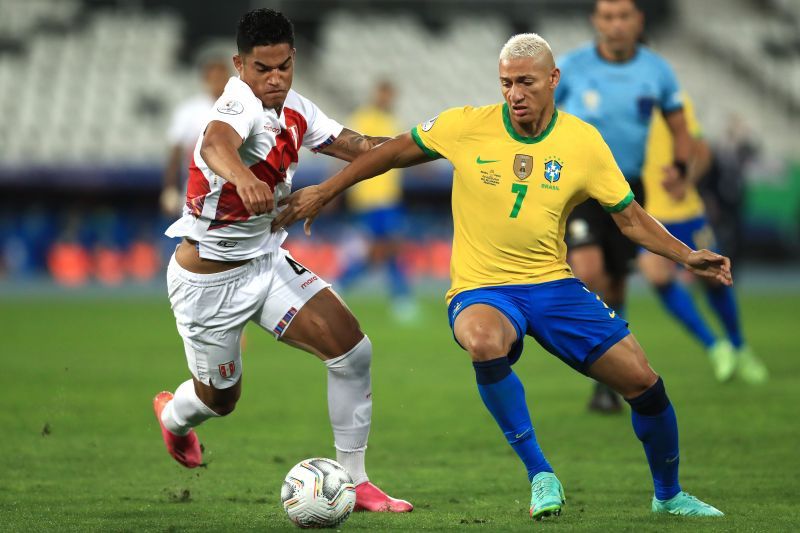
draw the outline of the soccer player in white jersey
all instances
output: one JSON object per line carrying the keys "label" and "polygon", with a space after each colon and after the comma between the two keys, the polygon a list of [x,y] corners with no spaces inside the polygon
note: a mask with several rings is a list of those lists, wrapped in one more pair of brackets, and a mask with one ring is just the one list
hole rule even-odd
{"label": "soccer player in white jersey", "polygon": [[185,168],[195,149],[198,137],[203,131],[207,123],[206,118],[215,101],[221,96],[232,73],[229,56],[216,49],[208,49],[200,54],[198,60],[204,91],[187,99],[177,106],[172,116],[167,134],[169,149],[163,177],[163,186],[160,198],[161,209],[166,215],[173,216],[180,214],[185,201],[186,191],[186,183]]}
{"label": "soccer player in white jersey", "polygon": [[325,281],[294,260],[281,246],[286,232],[270,232],[278,201],[288,197],[301,146],[348,161],[386,139],[359,135],[329,118],[310,101],[291,90],[295,54],[292,22],[276,11],[259,8],[242,16],[237,31],[238,54],[232,58],[239,76],[231,79],[208,115],[207,126],[198,141],[190,167],[187,200],[183,216],[166,231],[169,236],[183,238],[169,264],[167,275],[170,301],[184,345],[192,379],[180,384],[174,394],[162,391],[154,400],[154,407],[168,451],[180,464],[190,468],[202,465],[202,450],[193,428],[208,419],[231,414],[241,393],[242,364],[239,340],[246,322],[253,321],[280,341],[314,354],[326,363],[328,375],[328,404],[338,461],[349,471],[356,485],[356,510],[403,512],[412,510],[411,503],[389,497],[367,479],[364,458],[372,412],[370,369],[372,347],[369,339],[361,330],[356,319]]}

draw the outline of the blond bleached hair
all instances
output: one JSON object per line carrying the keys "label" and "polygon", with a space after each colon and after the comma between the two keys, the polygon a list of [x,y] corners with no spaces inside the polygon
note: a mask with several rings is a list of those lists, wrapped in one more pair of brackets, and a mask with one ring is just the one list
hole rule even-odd
{"label": "blond bleached hair", "polygon": [[516,58],[537,58],[544,54],[552,61],[553,57],[552,51],[547,41],[539,35],[535,33],[523,33],[512,36],[501,49],[499,58],[501,61]]}

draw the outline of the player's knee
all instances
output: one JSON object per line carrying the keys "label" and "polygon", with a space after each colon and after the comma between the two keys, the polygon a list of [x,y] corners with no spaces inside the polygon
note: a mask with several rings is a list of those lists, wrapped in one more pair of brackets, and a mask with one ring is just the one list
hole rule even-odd
{"label": "player's knee", "polygon": [[372,343],[368,336],[364,335],[362,339],[353,347],[348,351],[340,356],[325,362],[329,372],[336,375],[349,379],[360,379],[369,375],[372,356]]}
{"label": "player's knee", "polygon": [[237,401],[227,401],[223,402],[218,402],[208,407],[219,416],[226,416],[232,413],[235,409]]}
{"label": "player's knee", "polygon": [[365,336],[361,330],[358,322],[352,314],[348,312],[346,316],[336,317],[336,319],[328,319],[321,317],[317,317],[312,321],[311,328],[311,338],[315,339],[319,339],[318,350],[327,358],[335,358],[345,353],[354,348]]}
{"label": "player's knee", "polygon": [[233,412],[240,397],[241,389],[238,383],[232,387],[224,389],[209,388],[205,390],[200,399],[206,406],[219,416],[226,416]]}
{"label": "player's knee", "polygon": [[484,329],[479,330],[470,331],[466,336],[464,347],[469,353],[473,361],[484,361],[493,359],[507,355],[511,347],[505,344],[501,332],[488,331]]}
{"label": "player's knee", "polygon": [[657,288],[663,287],[669,284],[673,279],[672,273],[669,269],[655,268],[648,268],[646,269],[640,269],[642,273],[649,283]]}
{"label": "player's knee", "polygon": [[657,374],[646,364],[629,371],[625,383],[625,389],[622,393],[627,398],[634,398],[644,393],[654,385],[659,379]]}

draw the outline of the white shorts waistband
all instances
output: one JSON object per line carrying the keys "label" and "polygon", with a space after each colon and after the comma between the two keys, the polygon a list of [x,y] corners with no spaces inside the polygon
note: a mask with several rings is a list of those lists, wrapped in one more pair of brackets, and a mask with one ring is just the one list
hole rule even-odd
{"label": "white shorts waistband", "polygon": [[198,286],[210,286],[221,285],[238,278],[255,269],[260,269],[264,263],[268,261],[270,254],[266,254],[252,259],[246,263],[237,267],[219,273],[205,274],[195,273],[187,270],[178,264],[174,252],[170,259],[167,271],[169,275],[173,275],[182,281],[191,285]]}

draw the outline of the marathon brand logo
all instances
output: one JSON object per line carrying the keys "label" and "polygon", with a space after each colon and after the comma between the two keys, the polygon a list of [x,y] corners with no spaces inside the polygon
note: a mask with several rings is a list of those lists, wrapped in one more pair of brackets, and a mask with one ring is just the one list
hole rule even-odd
{"label": "marathon brand logo", "polygon": [[309,286],[316,281],[318,281],[318,277],[315,275],[310,278],[301,284],[301,289],[304,289]]}

